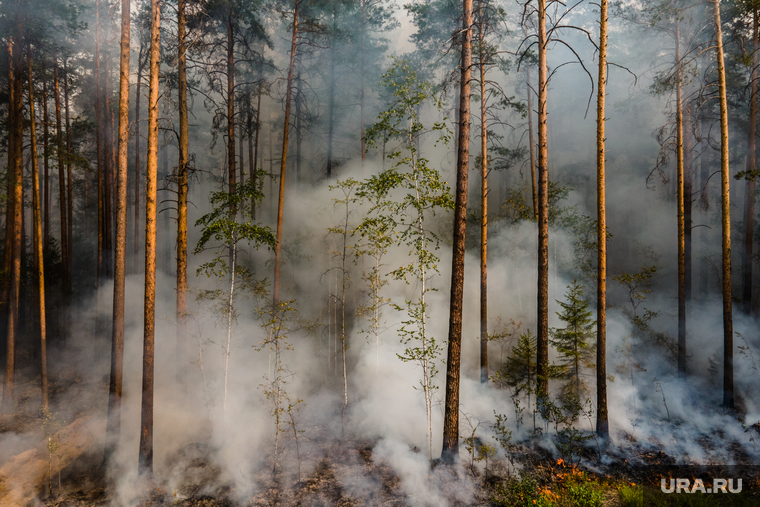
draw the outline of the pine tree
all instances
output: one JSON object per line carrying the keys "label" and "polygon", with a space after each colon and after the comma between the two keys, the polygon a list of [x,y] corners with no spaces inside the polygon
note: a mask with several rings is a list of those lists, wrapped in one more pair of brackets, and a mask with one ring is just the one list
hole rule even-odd
{"label": "pine tree", "polygon": [[550,343],[556,347],[560,355],[560,362],[563,369],[560,377],[564,382],[562,390],[562,397],[564,404],[569,405],[581,402],[582,396],[588,395],[588,388],[582,377],[582,368],[593,368],[596,349],[594,342],[596,321],[592,319],[592,313],[589,309],[589,303],[584,297],[582,286],[575,279],[566,292],[566,302],[557,301],[563,310],[557,314],[560,320],[566,323],[566,327],[561,329],[552,329]]}

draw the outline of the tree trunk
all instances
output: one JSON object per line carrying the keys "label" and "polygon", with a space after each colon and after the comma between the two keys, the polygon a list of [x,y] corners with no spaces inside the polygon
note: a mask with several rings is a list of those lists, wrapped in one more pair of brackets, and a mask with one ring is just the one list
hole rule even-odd
{"label": "tree trunk", "polygon": [[[531,86],[530,68],[528,64],[526,67],[526,79],[528,116],[529,142],[529,147],[530,167],[533,208],[534,217],[538,217],[538,201],[536,183],[535,152],[535,148],[533,122],[532,97],[533,92]],[[523,26],[524,35],[527,40],[528,34],[527,27]]]}
{"label": "tree trunk", "polygon": [[685,233],[684,210],[684,164],[682,86],[681,56],[680,47],[680,24],[677,14],[675,24],[675,54],[676,76],[676,140],[677,176],[676,180],[677,192],[677,232],[678,238],[677,259],[678,281],[678,327],[677,360],[678,376],[683,378],[686,374],[686,318],[685,267]]}
{"label": "tree trunk", "polygon": [[687,101],[684,112],[685,123],[684,128],[684,224],[685,239],[684,244],[685,249],[684,256],[685,280],[684,286],[685,290],[685,299],[688,311],[692,296],[692,197],[693,191],[692,180],[693,168],[692,151],[693,125],[691,111],[691,104]]}
{"label": "tree trunk", "polygon": [[276,232],[275,255],[274,281],[273,286],[273,308],[276,309],[279,299],[281,261],[281,245],[285,182],[290,117],[292,86],[293,76],[297,49],[298,21],[299,9],[301,0],[295,0],[293,20],[291,50],[286,92],[285,101],[285,115],[283,133],[283,139],[281,159],[279,189]]}
{"label": "tree trunk", "polygon": [[298,85],[295,96],[295,105],[296,109],[295,114],[296,150],[296,189],[299,189],[301,177],[301,152],[303,135],[302,137],[301,114],[301,74],[300,67],[296,79]]}
{"label": "tree trunk", "polygon": [[[334,128],[335,91],[336,84],[335,71],[335,62],[336,56],[334,47],[331,48],[329,92],[328,103],[328,132],[327,155],[327,164],[326,169],[328,181],[332,178],[333,168],[333,150]],[[333,9],[333,25],[335,22],[336,14]]]}
{"label": "tree trunk", "polygon": [[17,22],[17,31],[8,44],[9,56],[9,91],[9,162],[10,184],[12,191],[12,225],[10,229],[10,267],[9,299],[7,326],[6,359],[2,413],[12,414],[15,406],[14,394],[15,376],[15,344],[19,320],[19,302],[21,275],[22,227],[23,219],[23,126],[22,83],[23,65],[21,45],[23,29],[19,18]]}
{"label": "tree trunk", "polygon": [[599,436],[606,438],[609,434],[608,410],[607,403],[606,342],[606,288],[607,266],[606,235],[606,208],[605,113],[606,109],[605,98],[607,79],[607,20],[608,4],[607,0],[600,0],[600,32],[597,113],[597,230],[598,256],[597,285],[597,356],[596,360],[597,384],[597,420],[596,431]]}
{"label": "tree trunk", "polygon": [[31,134],[30,145],[31,149],[33,213],[33,237],[35,265],[37,270],[37,280],[38,312],[40,331],[41,386],[43,411],[47,413],[49,404],[48,391],[47,357],[46,340],[46,320],[45,293],[42,222],[41,213],[40,193],[39,170],[37,156],[37,144],[36,125],[34,105],[34,91],[32,75],[32,67],[31,46],[27,41],[28,92],[28,99],[30,111],[30,128]]}
{"label": "tree trunk", "polygon": [[71,133],[70,116],[69,97],[68,70],[67,59],[64,57],[64,73],[63,77],[64,95],[64,107],[66,131],[66,167],[67,189],[67,225],[68,253],[67,258],[68,262],[69,284],[69,292],[71,289],[71,285],[73,281],[73,184],[72,178],[71,143]]}
{"label": "tree trunk", "polygon": [[360,141],[362,165],[364,167],[366,160],[365,124],[365,77],[366,55],[366,26],[367,22],[366,18],[368,3],[367,1],[361,2],[362,23],[361,28],[362,32],[361,37],[361,45],[360,78]]}
{"label": "tree trunk", "polygon": [[480,257],[480,381],[484,384],[488,382],[488,331],[487,308],[487,243],[488,221],[488,167],[487,144],[486,97],[485,65],[484,56],[484,37],[483,0],[479,0],[479,56],[480,90],[481,136],[481,234]]}
{"label": "tree trunk", "polygon": [[[96,152],[97,166],[97,209],[98,223],[97,268],[97,288],[98,290],[97,301],[98,308],[100,305],[101,297],[100,292],[102,287],[104,275],[103,258],[104,233],[103,212],[103,157],[102,134],[102,100],[101,81],[100,58],[100,33],[99,10],[99,0],[96,0],[96,38],[95,61],[96,72],[95,123]],[[100,323],[99,311],[96,320]]]}
{"label": "tree trunk", "polygon": [[726,83],[722,36],[720,10],[720,0],[713,0],[714,9],[715,34],[717,45],[717,57],[719,80],[720,107],[721,148],[722,239],[722,286],[723,306],[724,356],[723,386],[724,390],[723,405],[729,408],[734,408],[733,353],[732,287],[731,273],[730,200],[729,148]]}
{"label": "tree trunk", "polygon": [[59,177],[59,204],[61,236],[61,253],[62,263],[64,267],[64,275],[63,279],[64,293],[68,294],[71,281],[71,274],[69,270],[68,253],[68,236],[66,200],[66,188],[64,164],[64,153],[62,127],[60,92],[60,84],[58,62],[56,56],[54,64],[54,84],[55,104],[56,126],[57,148],[57,154]]}
{"label": "tree trunk", "polygon": [[134,234],[133,267],[134,273],[139,273],[139,241],[140,237],[139,233],[140,203],[140,113],[141,90],[143,75],[143,69],[144,63],[142,59],[143,50],[142,41],[140,51],[138,54],[138,67],[136,88],[135,127],[136,131],[135,140],[135,170],[134,199],[135,203],[134,216]]}
{"label": "tree trunk", "polygon": [[459,107],[459,125],[457,155],[457,170],[453,243],[449,325],[446,370],[446,388],[443,433],[442,460],[449,462],[458,458],[459,444],[459,388],[461,361],[461,337],[462,321],[467,199],[469,155],[471,75],[472,55],[472,32],[473,4],[472,0],[463,0],[463,18],[461,72]]}
{"label": "tree trunk", "polygon": [[129,138],[129,68],[130,46],[130,0],[121,0],[121,30],[120,53],[118,159],[115,254],[113,302],[113,318],[108,413],[106,443],[104,454],[104,464],[107,464],[118,443],[120,428],[120,410],[122,391],[125,310],[126,237],[127,223],[128,148]]}
{"label": "tree trunk", "polygon": [[104,182],[103,186],[104,190],[104,222],[105,226],[104,230],[105,240],[104,248],[105,276],[110,279],[113,275],[113,245],[112,241],[113,231],[113,171],[115,163],[113,144],[113,111],[112,96],[110,84],[110,55],[106,52],[104,73],[105,81],[104,93],[105,115],[104,121],[105,127],[105,166]]}
{"label": "tree trunk", "polygon": [[[260,122],[261,97],[262,93],[260,84],[257,101],[256,122],[254,149],[254,154],[251,161],[249,161],[252,183],[255,189],[257,187],[257,175],[258,153],[259,144]],[[256,204],[255,199],[252,199],[252,219],[256,220]]]}
{"label": "tree trunk", "polygon": [[[235,111],[234,94],[235,79],[234,46],[234,39],[232,13],[229,12],[227,22],[227,110],[228,127],[227,131],[228,141],[228,174],[229,194],[234,195],[236,191],[236,169],[235,146],[235,122],[234,115]],[[230,246],[229,251],[229,256],[230,266],[232,263],[234,246]],[[236,207],[232,204],[231,212],[236,215]]]}
{"label": "tree trunk", "polygon": [[538,141],[539,145],[538,156],[538,252],[537,317],[537,401],[540,404],[548,398],[548,284],[549,269],[548,262],[549,258],[548,245],[548,157],[547,126],[547,102],[548,84],[546,14],[546,0],[538,0],[538,45],[539,67],[538,94]]}
{"label": "tree trunk", "polygon": [[159,78],[160,34],[160,17],[159,0],[151,0],[151,29],[148,119],[148,138],[146,180],[146,209],[144,331],[142,386],[141,425],[138,466],[140,475],[151,477],[153,473],[153,413],[155,308],[156,270],[157,171]]}
{"label": "tree trunk", "polygon": [[48,245],[50,218],[50,200],[49,177],[49,126],[48,101],[47,76],[43,76],[43,83],[42,105],[43,115],[43,183],[43,199],[44,205],[43,210],[43,221],[44,225],[43,240],[43,249]]}
{"label": "tree trunk", "polygon": [[179,382],[184,385],[186,375],[185,344],[186,337],[187,295],[187,240],[188,230],[187,223],[188,201],[188,169],[189,153],[187,95],[186,52],[186,22],[185,18],[186,0],[178,0],[178,85],[179,119],[179,149],[178,172],[177,264],[176,268],[177,280],[176,314],[177,322],[177,351]]}
{"label": "tree trunk", "polygon": [[[745,238],[743,264],[743,310],[746,315],[750,315],[752,308],[752,274],[754,217],[755,181],[753,177],[747,177],[745,209]],[[753,63],[751,77],[750,111],[748,141],[747,171],[756,171],[756,134],[757,112],[757,82],[758,74],[757,67],[760,63],[757,52],[759,43],[758,14],[758,9],[756,5],[753,11],[753,37],[752,41],[753,55]]]}

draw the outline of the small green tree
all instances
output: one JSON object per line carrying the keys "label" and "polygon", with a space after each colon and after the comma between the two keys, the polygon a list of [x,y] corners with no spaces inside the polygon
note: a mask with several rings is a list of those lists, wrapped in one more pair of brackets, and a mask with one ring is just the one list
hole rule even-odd
{"label": "small green tree", "polygon": [[563,310],[557,313],[560,320],[566,323],[565,328],[551,330],[551,344],[556,347],[560,355],[559,363],[564,368],[560,378],[564,381],[561,396],[563,403],[568,406],[581,405],[583,399],[588,393],[588,388],[582,374],[583,368],[593,368],[596,349],[594,343],[596,321],[592,319],[592,313],[589,309],[589,303],[584,297],[582,286],[575,279],[566,292],[566,302],[558,301]]}
{"label": "small green tree", "polygon": [[[396,162],[393,167],[367,179],[359,186],[356,196],[376,203],[367,211],[371,221],[379,214],[385,227],[393,231],[399,246],[408,246],[410,262],[391,271],[391,276],[408,284],[414,282],[420,289],[418,298],[393,305],[396,310],[406,312],[407,317],[399,330],[401,341],[408,347],[398,357],[404,361],[417,361],[424,371],[421,386],[425,399],[428,424],[428,443],[432,467],[432,394],[436,388],[433,381],[437,372],[434,359],[441,354],[441,347],[428,332],[426,294],[434,289],[428,283],[430,276],[438,273],[439,258],[434,253],[439,247],[440,239],[425,226],[426,218],[440,211],[454,209],[454,201],[448,185],[437,170],[428,166],[428,160],[419,155],[419,144],[424,133],[438,133],[436,143],[449,141],[450,132],[444,123],[436,123],[429,128],[422,124],[420,114],[423,105],[431,101],[440,110],[441,104],[435,97],[430,83],[419,80],[409,61],[394,59],[394,65],[382,76],[381,85],[394,93],[387,109],[379,114],[378,120],[367,132],[365,137],[369,146],[376,146],[379,141],[399,140],[401,145],[388,157]],[[367,228],[364,222],[359,227],[360,231]]]}
{"label": "small green tree", "polygon": [[[261,226],[251,221],[249,211],[257,201],[261,201],[262,195],[253,179],[237,186],[235,192],[218,191],[211,194],[210,199],[213,209],[196,221],[196,227],[201,227],[201,237],[192,253],[198,254],[208,248],[210,243],[215,243],[216,257],[202,264],[196,271],[196,275],[203,273],[209,277],[213,275],[221,279],[230,274],[230,286],[224,315],[227,321],[227,339],[225,357],[223,415],[226,421],[227,388],[231,340],[233,323],[236,319],[233,304],[235,292],[236,275],[245,274],[246,269],[236,264],[237,244],[241,241],[252,243],[257,248],[263,245],[274,248],[274,236],[269,226]],[[211,291],[212,299],[222,296],[221,292]],[[238,220],[238,213],[242,213],[244,220]]]}

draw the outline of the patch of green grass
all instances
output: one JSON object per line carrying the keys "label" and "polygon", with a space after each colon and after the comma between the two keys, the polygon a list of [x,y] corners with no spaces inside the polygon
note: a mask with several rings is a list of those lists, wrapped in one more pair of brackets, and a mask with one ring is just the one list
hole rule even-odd
{"label": "patch of green grass", "polygon": [[618,495],[623,507],[644,507],[643,496],[643,489],[638,486],[634,486],[624,485],[618,489]]}
{"label": "patch of green grass", "polygon": [[491,498],[491,502],[494,506],[503,507],[557,507],[550,497],[540,487],[537,481],[528,475],[526,475],[518,479],[513,479],[507,480],[498,486],[496,492]]}

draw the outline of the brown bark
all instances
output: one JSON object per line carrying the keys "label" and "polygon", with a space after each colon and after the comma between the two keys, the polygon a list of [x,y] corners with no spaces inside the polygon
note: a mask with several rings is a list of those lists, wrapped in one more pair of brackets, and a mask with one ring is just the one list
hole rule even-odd
{"label": "brown bark", "polygon": [[154,388],[154,359],[156,260],[157,179],[159,74],[160,32],[160,15],[159,0],[151,0],[151,30],[148,117],[148,137],[146,179],[146,204],[144,328],[142,387],[141,422],[138,468],[141,475],[152,476],[153,472],[153,410]]}
{"label": "brown bark", "polygon": [[56,57],[54,64],[54,83],[56,126],[58,171],[59,173],[59,205],[61,236],[61,251],[62,263],[64,267],[64,275],[63,279],[64,291],[68,295],[71,281],[71,274],[69,270],[68,253],[69,252],[68,243],[67,211],[66,206],[66,188],[64,164],[64,154],[61,111],[60,90],[60,84],[58,62]]}
{"label": "brown bark", "polygon": [[301,0],[295,0],[294,8],[290,59],[285,100],[285,115],[283,131],[283,140],[280,169],[280,174],[278,204],[276,233],[274,278],[273,289],[273,308],[276,308],[279,301],[280,278],[281,266],[281,248],[285,182],[289,129],[290,121],[292,86],[297,48],[298,24],[299,9]]}
{"label": "brown bark", "polygon": [[677,364],[679,377],[684,377],[686,373],[686,303],[685,280],[685,232],[684,209],[684,165],[682,83],[680,40],[680,24],[677,14],[675,24],[675,54],[676,76],[676,134],[677,140],[676,147],[677,169],[676,187],[677,193],[677,234],[678,238],[677,259],[678,283],[678,325]]}
{"label": "brown bark", "polygon": [[685,278],[685,299],[688,310],[692,295],[692,196],[693,192],[692,179],[693,170],[692,149],[693,126],[691,112],[691,104],[687,101],[685,105],[684,114],[685,121],[684,128],[684,210],[685,249],[684,256]]}
{"label": "brown bark", "polygon": [[43,411],[47,412],[49,404],[46,337],[46,318],[45,295],[42,221],[41,212],[40,193],[39,170],[37,156],[37,145],[36,124],[34,104],[34,94],[31,49],[30,45],[27,41],[28,94],[30,116],[32,181],[33,185],[32,193],[33,207],[33,234],[34,256],[37,273],[38,314],[40,330],[41,389],[42,395],[42,405]]}
{"label": "brown bark", "polygon": [[50,218],[50,200],[49,177],[49,126],[47,77],[46,75],[43,79],[42,108],[43,112],[42,118],[43,124],[43,200],[44,204],[43,209],[43,221],[44,225],[43,240],[43,246],[48,245]]}
{"label": "brown bark", "polygon": [[22,82],[23,66],[21,43],[23,30],[19,18],[15,36],[11,38],[8,47],[10,60],[9,71],[9,126],[9,165],[12,206],[12,225],[10,231],[10,274],[6,344],[6,360],[2,406],[2,413],[9,414],[13,412],[15,405],[14,393],[15,379],[15,344],[19,319],[19,302],[21,275],[22,230],[23,218],[23,139]]}
{"label": "brown bark", "polygon": [[[606,233],[606,176],[605,117],[606,105],[605,98],[607,79],[607,20],[608,4],[607,0],[600,0],[600,30],[597,108],[597,240],[598,251],[597,290],[597,356],[596,360],[597,382],[597,420],[596,431],[598,435],[606,438],[609,434],[609,428],[607,398],[606,346],[606,288],[607,266]],[[579,371],[576,364],[576,373]]]}
{"label": "brown bark", "polygon": [[139,273],[139,243],[140,235],[139,231],[140,207],[140,169],[141,165],[140,156],[140,110],[141,92],[144,62],[142,58],[143,51],[142,42],[138,58],[138,66],[135,103],[135,127],[136,131],[135,138],[135,167],[134,200],[135,204],[134,213],[134,225],[133,266],[134,273]]}
{"label": "brown bark", "polygon": [[548,75],[547,58],[546,5],[546,0],[538,0],[538,45],[539,67],[538,90],[538,211],[538,256],[537,309],[537,400],[540,404],[548,398],[548,282],[549,269],[548,262],[549,258],[548,245],[548,167],[547,112]]}
{"label": "brown bark", "polygon": [[723,405],[729,408],[734,408],[733,351],[732,289],[731,271],[730,200],[729,142],[728,129],[726,83],[720,12],[720,0],[713,0],[716,44],[719,82],[721,146],[722,244],[722,283],[724,340]]}
{"label": "brown bark", "polygon": [[130,27],[130,0],[121,0],[121,31],[120,54],[119,92],[118,172],[117,177],[116,228],[113,304],[113,318],[108,413],[104,461],[106,464],[117,446],[120,432],[120,412],[122,392],[125,307],[126,240],[127,218],[128,153],[129,133],[129,87]]}
{"label": "brown bark", "polygon": [[[743,266],[743,293],[742,300],[744,314],[750,315],[752,308],[752,264],[753,250],[755,181],[752,177],[747,178],[744,225],[745,225]],[[756,5],[753,11],[753,36],[752,40],[753,56],[753,62],[751,78],[750,113],[749,121],[747,171],[756,171],[756,129],[758,104],[757,93],[757,82],[758,74],[757,67],[760,63],[757,52],[760,39],[758,24],[758,9]]]}
{"label": "brown bark", "polygon": [[64,74],[63,78],[64,86],[64,107],[66,131],[66,167],[67,189],[67,229],[68,251],[67,260],[68,260],[69,286],[72,282],[73,270],[73,190],[71,152],[71,137],[70,114],[69,99],[68,70],[67,59],[64,58]]}
{"label": "brown bark", "polygon": [[177,247],[177,293],[176,306],[179,376],[180,383],[184,385],[185,377],[185,353],[187,302],[187,249],[188,173],[188,153],[189,149],[188,130],[186,55],[186,29],[185,16],[186,0],[178,0],[178,76],[179,130],[178,192]]}
{"label": "brown bark", "polygon": [[488,331],[487,308],[487,243],[488,221],[488,167],[487,144],[486,97],[486,91],[484,51],[484,25],[482,0],[479,0],[479,54],[481,134],[481,236],[480,259],[480,383],[488,383]]}
{"label": "brown bark", "polygon": [[460,89],[459,104],[459,125],[457,155],[457,171],[453,238],[452,267],[446,377],[445,407],[443,429],[442,460],[451,462],[458,457],[459,445],[459,387],[461,363],[461,341],[463,298],[467,198],[469,158],[471,78],[473,6],[472,0],[463,0],[463,21]]}

